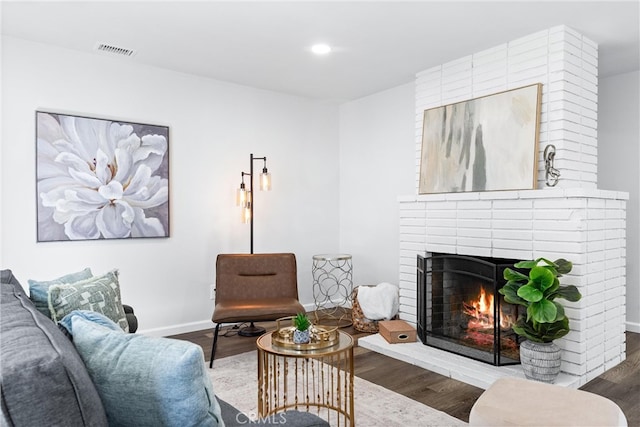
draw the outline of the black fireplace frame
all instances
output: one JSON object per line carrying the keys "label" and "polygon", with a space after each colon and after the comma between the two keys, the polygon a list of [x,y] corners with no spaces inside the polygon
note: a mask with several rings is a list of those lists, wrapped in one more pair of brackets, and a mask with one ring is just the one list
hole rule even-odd
{"label": "black fireplace frame", "polygon": [[[503,274],[505,268],[514,268],[513,264],[519,260],[499,258],[493,258],[437,253],[432,253],[428,256],[417,255],[417,335],[423,344],[446,351],[496,366],[502,366],[519,364],[519,358],[502,357],[502,337],[499,322],[494,322],[494,332],[493,347],[491,353],[493,357],[488,353],[476,352],[482,355],[474,356],[473,352],[462,351],[462,347],[469,348],[453,340],[449,340],[441,334],[435,333],[429,329],[430,323],[428,317],[428,275],[442,274],[445,270],[433,269],[434,261],[443,263],[448,260],[472,263],[476,263],[480,271],[466,271],[446,270],[450,273],[459,273],[469,276],[473,276],[488,282],[491,281],[496,288],[491,290],[494,294],[494,319],[499,318],[501,304],[509,304],[499,298],[498,290],[506,284]],[[513,333],[511,339],[516,342],[519,348],[520,337]],[[513,306],[517,317],[520,313],[520,306]]]}

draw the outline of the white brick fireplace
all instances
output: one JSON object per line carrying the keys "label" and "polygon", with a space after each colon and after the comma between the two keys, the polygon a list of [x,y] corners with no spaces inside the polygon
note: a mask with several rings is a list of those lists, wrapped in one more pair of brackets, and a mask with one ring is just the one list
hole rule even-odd
{"label": "white brick fireplace", "polygon": [[[538,161],[538,190],[454,193],[404,196],[399,198],[400,226],[400,318],[416,323],[416,257],[434,252],[515,259],[566,258],[575,264],[572,273],[564,277],[563,283],[576,285],[584,296],[578,303],[565,303],[572,331],[557,342],[563,349],[562,382],[576,388],[625,360],[625,278],[626,256],[625,226],[627,193],[597,189],[597,45],[566,26],[561,25],[419,73],[416,80],[416,190],[419,178],[423,110],[535,83],[543,83],[542,109]],[[360,340],[360,345],[374,349],[481,387],[487,387],[495,378],[506,375],[522,375],[518,368],[484,366],[476,362],[416,343],[392,347],[373,336]],[[556,146],[555,166],[562,173],[558,185],[553,188],[545,186],[543,152],[548,143]]]}

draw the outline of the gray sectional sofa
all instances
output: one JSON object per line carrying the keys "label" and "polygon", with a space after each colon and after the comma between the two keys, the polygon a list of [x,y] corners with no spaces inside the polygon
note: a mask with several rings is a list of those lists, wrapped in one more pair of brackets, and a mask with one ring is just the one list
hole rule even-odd
{"label": "gray sectional sofa", "polygon": [[[82,360],[70,338],[62,332],[54,322],[38,311],[10,270],[2,270],[0,296],[0,353],[1,407],[0,426],[108,426],[108,420],[101,398]],[[326,422],[312,414],[295,411],[286,412],[284,418],[280,416],[253,422],[234,407],[219,399],[225,426],[267,425],[271,423],[289,426],[329,426]]]}
{"label": "gray sectional sofa", "polygon": [[107,426],[107,421],[105,412],[97,391],[82,361],[73,344],[58,328],[53,322],[38,311],[25,293],[22,287],[10,270],[2,270],[1,275],[0,304],[0,348],[2,395],[2,416],[0,424],[4,426],[68,425]]}

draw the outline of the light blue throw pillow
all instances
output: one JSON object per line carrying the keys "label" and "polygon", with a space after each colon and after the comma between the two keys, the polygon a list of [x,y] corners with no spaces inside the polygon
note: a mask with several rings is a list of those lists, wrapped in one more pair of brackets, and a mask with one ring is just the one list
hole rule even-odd
{"label": "light blue throw pillow", "polygon": [[50,286],[65,283],[73,283],[82,280],[88,279],[92,277],[92,273],[89,267],[80,271],[68,274],[52,280],[46,281],[28,280],[30,297],[36,308],[39,311],[49,318],[52,318],[48,303],[48,294]]}
{"label": "light blue throw pillow", "polygon": [[107,317],[99,313],[93,311],[85,310],[74,310],[58,322],[60,325],[64,326],[67,331],[73,336],[73,324],[72,319],[77,316],[115,331],[123,331],[117,324]]}
{"label": "light blue throw pillow", "polygon": [[74,344],[85,364],[102,400],[110,425],[143,427],[170,426],[217,426],[224,427],[219,406],[206,370],[202,348],[190,342],[166,338],[157,338],[125,333],[112,321],[98,313],[73,311],[60,322],[72,334]]}

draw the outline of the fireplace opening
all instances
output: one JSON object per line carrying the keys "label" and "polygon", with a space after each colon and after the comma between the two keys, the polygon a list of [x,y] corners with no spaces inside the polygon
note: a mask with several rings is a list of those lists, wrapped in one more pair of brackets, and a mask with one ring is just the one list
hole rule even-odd
{"label": "fireplace opening", "polygon": [[519,364],[519,337],[513,332],[512,327],[519,314],[519,306],[507,303],[498,291],[506,282],[503,277],[504,268],[512,268],[518,260],[466,256],[449,254],[433,253],[426,257],[418,255],[417,266],[417,328],[418,336],[424,344],[498,366],[515,364]]}

